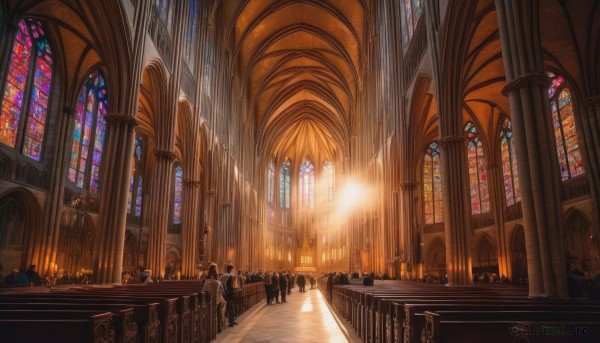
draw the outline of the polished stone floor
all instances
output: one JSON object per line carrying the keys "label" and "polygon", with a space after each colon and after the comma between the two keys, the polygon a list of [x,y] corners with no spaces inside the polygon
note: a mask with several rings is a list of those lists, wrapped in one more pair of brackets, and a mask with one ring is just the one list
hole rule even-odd
{"label": "polished stone floor", "polygon": [[360,338],[353,331],[344,327],[344,318],[337,317],[331,312],[318,289],[308,290],[304,293],[299,293],[295,287],[287,299],[287,303],[268,305],[264,302],[237,319],[238,325],[232,328],[227,327],[224,331],[217,336],[216,342],[253,342],[268,343],[283,342],[290,343],[294,342],[305,343],[330,342],[334,343],[343,342],[361,342]]}

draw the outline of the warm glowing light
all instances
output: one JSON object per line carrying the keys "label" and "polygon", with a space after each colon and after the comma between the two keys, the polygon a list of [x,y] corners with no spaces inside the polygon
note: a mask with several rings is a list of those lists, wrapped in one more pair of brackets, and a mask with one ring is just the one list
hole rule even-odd
{"label": "warm glowing light", "polygon": [[303,303],[300,312],[312,312],[313,310],[312,302],[310,297],[308,297]]}
{"label": "warm glowing light", "polygon": [[350,180],[346,184],[341,190],[339,194],[338,209],[341,213],[347,213],[354,209],[362,201],[365,194],[363,187],[359,184]]}

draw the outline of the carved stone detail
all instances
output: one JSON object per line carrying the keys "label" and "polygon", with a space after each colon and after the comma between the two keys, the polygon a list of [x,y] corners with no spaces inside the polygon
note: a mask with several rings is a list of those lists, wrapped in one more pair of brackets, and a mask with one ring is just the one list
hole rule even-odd
{"label": "carved stone detail", "polygon": [[460,135],[457,135],[453,136],[446,136],[439,140],[439,143],[442,148],[446,148],[451,145],[454,144],[461,142],[460,143],[464,142],[465,138],[464,136]]}
{"label": "carved stone detail", "polygon": [[139,125],[138,120],[135,118],[127,114],[117,113],[110,113],[104,116],[104,117],[108,124],[125,124],[129,126],[129,129],[133,129]]}
{"label": "carved stone detail", "polygon": [[174,151],[163,149],[156,149],[155,151],[155,155],[158,159],[159,158],[165,159],[171,162],[175,160],[176,156],[176,154]]}
{"label": "carved stone detail", "polygon": [[550,78],[544,73],[531,73],[519,77],[512,81],[507,83],[502,90],[502,95],[507,96],[511,93],[525,87],[536,86],[548,87],[550,84]]}

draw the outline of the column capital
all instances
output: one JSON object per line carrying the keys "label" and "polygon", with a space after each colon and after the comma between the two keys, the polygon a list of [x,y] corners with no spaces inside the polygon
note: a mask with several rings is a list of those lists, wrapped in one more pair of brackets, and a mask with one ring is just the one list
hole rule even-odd
{"label": "column capital", "polygon": [[155,152],[154,151],[156,157],[159,158],[165,159],[171,161],[175,160],[176,154],[175,152],[167,149],[156,149]]}
{"label": "column capital", "polygon": [[139,125],[139,124],[136,118],[127,114],[119,113],[109,113],[104,116],[104,117],[108,124],[124,124],[128,125],[130,129],[133,129]]}
{"label": "column capital", "polygon": [[439,143],[442,148],[445,148],[453,144],[460,143],[464,142],[465,138],[463,135],[454,135],[452,136],[448,136],[444,137],[439,140]]}
{"label": "column capital", "polygon": [[401,190],[413,189],[417,187],[420,183],[416,181],[403,181],[405,182],[401,182],[400,185]]}
{"label": "column capital", "polygon": [[585,106],[590,105],[595,105],[600,104],[600,95],[595,95],[597,96],[593,96],[583,99],[581,103]]}
{"label": "column capital", "polygon": [[506,83],[502,90],[502,94],[507,97],[508,97],[510,93],[520,90],[522,88],[532,86],[541,86],[548,87],[551,81],[547,74],[543,73],[530,73],[521,76],[511,81]]}
{"label": "column capital", "polygon": [[188,179],[183,179],[183,181],[184,185],[194,187],[199,187],[201,183],[202,182],[198,180]]}

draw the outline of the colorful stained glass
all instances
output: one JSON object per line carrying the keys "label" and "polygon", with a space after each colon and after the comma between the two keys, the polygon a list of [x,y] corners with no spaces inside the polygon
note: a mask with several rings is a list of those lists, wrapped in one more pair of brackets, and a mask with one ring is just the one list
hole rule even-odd
{"label": "colorful stained glass", "polygon": [[427,148],[424,155],[423,170],[424,209],[425,220],[426,224],[430,224],[443,222],[442,188],[441,183],[440,149],[437,142],[432,142]]}
{"label": "colorful stained glass", "polygon": [[520,194],[518,180],[518,175],[515,152],[511,122],[506,117],[500,135],[500,139],[502,166],[504,185],[507,206],[510,206],[520,201]]}
{"label": "colorful stained glass", "polygon": [[2,97],[2,111],[0,114],[0,143],[6,144],[12,148],[16,148],[19,125],[23,111],[23,103],[25,91],[27,87],[27,81],[31,67],[31,58],[34,53],[33,46],[26,20],[24,19],[19,22],[17,31],[10,56],[10,63],[4,86],[4,93]]}
{"label": "colorful stained glass", "polygon": [[471,199],[471,209],[473,214],[487,213],[490,209],[489,194],[487,180],[487,169],[483,145],[479,137],[476,126],[471,122],[468,122],[465,126],[465,130],[468,141],[467,147],[467,151],[469,175],[469,183]]}
{"label": "colorful stained glass", "polygon": [[575,121],[573,105],[570,90],[564,86],[564,77],[548,73],[552,83],[549,89],[550,105],[556,145],[561,177],[562,181],[584,174],[584,168],[581,153],[578,142],[578,136]]}
{"label": "colorful stained glass", "polygon": [[268,189],[267,196],[268,204],[271,205],[273,204],[274,192],[274,171],[275,173],[273,161],[271,162],[268,167],[268,180],[267,185],[268,183]]}
{"label": "colorful stained glass", "polygon": [[189,7],[188,20],[185,37],[184,57],[187,62],[187,64],[193,72],[195,56],[196,36],[198,17],[198,0],[189,0]]}
{"label": "colorful stained glass", "polygon": [[131,210],[133,198],[133,193],[135,178],[135,166],[132,164],[129,187],[128,193],[128,197],[127,214],[131,214]]}
{"label": "colorful stained glass", "polygon": [[[107,106],[105,82],[101,72],[98,70],[89,75],[87,81],[83,87],[78,100],[73,133],[73,140],[70,159],[68,177],[69,181],[73,182],[77,187],[82,188],[87,185],[90,191],[96,193],[100,192],[100,165],[102,160],[103,148],[106,137],[106,122],[104,118],[107,112]],[[86,178],[90,182],[86,184]]]}
{"label": "colorful stained glass", "polygon": [[314,166],[311,162],[307,160],[300,167],[299,173],[300,177],[300,203],[302,208],[309,209],[314,209]]}
{"label": "colorful stained glass", "polygon": [[142,177],[140,176],[138,180],[138,183],[136,193],[135,217],[139,217],[141,216],[142,206],[143,196],[142,181]]}
{"label": "colorful stained glass", "polygon": [[140,167],[142,162],[143,144],[143,136],[138,136],[135,140],[134,153],[133,155],[134,159],[132,164],[132,168],[130,178],[130,184],[128,198],[128,202],[127,213],[131,215],[133,204],[135,205],[134,217],[140,217],[142,200],[141,175],[141,169]]}
{"label": "colorful stained glass", "polygon": [[284,209],[290,209],[291,191],[291,177],[290,173],[291,171],[290,162],[286,160],[282,165],[280,172],[280,207]]}
{"label": "colorful stained glass", "polygon": [[175,178],[174,195],[173,218],[173,224],[181,224],[182,210],[182,204],[183,182],[183,172],[182,168],[179,164],[175,169]]}
{"label": "colorful stained glass", "polygon": [[[20,136],[22,114],[24,109],[28,108],[23,136],[22,149],[23,154],[35,160],[40,160],[43,144],[52,78],[52,54],[47,38],[40,22],[32,19],[22,19],[18,25],[10,57],[10,63],[6,77],[0,117],[0,142],[15,149]],[[29,90],[29,99],[24,99],[25,91]]]}
{"label": "colorful stained glass", "polygon": [[168,14],[168,9],[169,1],[167,0],[155,0],[155,7],[158,12],[159,16],[160,17],[162,21],[166,22]]}

